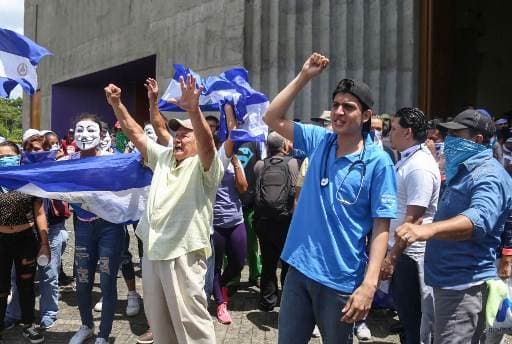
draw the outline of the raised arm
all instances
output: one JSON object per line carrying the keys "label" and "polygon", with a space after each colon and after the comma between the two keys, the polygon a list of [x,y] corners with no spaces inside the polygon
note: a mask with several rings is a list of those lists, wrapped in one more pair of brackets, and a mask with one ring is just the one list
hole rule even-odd
{"label": "raised arm", "polygon": [[211,131],[199,107],[199,98],[203,88],[196,89],[196,79],[192,76],[188,74],[186,82],[180,76],[180,83],[182,95],[179,99],[169,99],[170,102],[178,106],[187,112],[191,121],[196,141],[198,154],[205,171],[208,171],[210,168],[216,153],[216,149]]}
{"label": "raised arm", "polygon": [[327,67],[329,60],[324,56],[314,52],[306,61],[301,71],[272,101],[263,119],[266,124],[273,130],[277,131],[280,135],[293,142],[293,121],[286,118],[286,113],[294,99],[297,95],[312,78],[322,72]]}
{"label": "raised arm", "polygon": [[110,84],[103,90],[105,90],[107,101],[112,107],[116,117],[121,125],[122,130],[137,148],[146,161],[147,159],[147,138],[144,134],[143,130],[130,114],[124,105],[121,101],[121,89],[114,84]]}
{"label": "raised arm", "polygon": [[168,130],[167,125],[167,121],[165,117],[161,114],[158,108],[158,99],[159,87],[156,79],[148,78],[145,83],[146,88],[149,102],[150,120],[155,130],[155,132],[158,138],[157,142],[162,145],[167,147],[171,139],[171,135]]}

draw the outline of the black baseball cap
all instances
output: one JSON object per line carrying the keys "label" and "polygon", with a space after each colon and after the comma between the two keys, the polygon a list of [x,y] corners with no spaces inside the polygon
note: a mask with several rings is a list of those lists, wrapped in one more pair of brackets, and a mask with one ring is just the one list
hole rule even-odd
{"label": "black baseball cap", "polygon": [[459,130],[471,128],[480,131],[485,137],[490,138],[494,135],[496,131],[495,126],[491,118],[482,114],[476,110],[470,109],[462,112],[457,115],[452,121],[438,124],[440,127],[451,130]]}
{"label": "black baseball cap", "polygon": [[374,99],[371,91],[368,85],[361,81],[350,79],[345,78],[345,79],[340,80],[335,89],[332,96],[333,100],[337,93],[347,93],[351,94],[357,98],[362,104],[364,106],[372,110],[374,103]]}

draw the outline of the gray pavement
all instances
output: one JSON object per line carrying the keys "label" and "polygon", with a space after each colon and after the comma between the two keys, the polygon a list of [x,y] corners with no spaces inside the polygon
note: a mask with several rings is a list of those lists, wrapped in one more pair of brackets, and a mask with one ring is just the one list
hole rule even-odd
{"label": "gray pavement", "polygon": [[[229,344],[277,343],[277,327],[278,311],[262,312],[257,309],[258,288],[242,282],[240,289],[230,300],[230,312],[234,322],[228,326],[219,324],[215,319],[213,311],[214,307],[210,307],[214,321],[218,343]],[[136,343],[136,338],[146,331],[146,320],[143,312],[134,317],[127,317],[124,313],[126,306],[127,289],[123,279],[119,273],[118,284],[119,299],[112,331],[110,338],[110,343]],[[68,343],[75,331],[80,327],[81,323],[74,292],[61,294],[59,318],[54,326],[45,333],[45,343],[53,344]],[[390,334],[388,330],[391,323],[396,322],[386,311],[376,311],[371,314],[368,323],[374,337],[374,343],[399,343],[398,336]],[[70,231],[70,237],[64,259],[64,267],[67,274],[71,275],[72,271],[74,240],[73,231]],[[140,276],[140,267],[138,263],[137,244],[132,231],[131,236],[131,242],[130,249],[133,254],[137,276],[137,290],[142,295],[142,286]],[[4,333],[6,344],[29,343],[22,337],[20,328],[17,327]],[[101,298],[98,277],[93,292],[93,303]],[[242,281],[248,281],[248,270],[246,266],[242,275]],[[97,329],[99,325],[100,313],[93,312]],[[321,344],[321,339],[312,339],[310,343]],[[73,228],[69,221],[67,228]],[[95,343],[91,339],[88,344]],[[37,300],[35,307],[39,308]]]}

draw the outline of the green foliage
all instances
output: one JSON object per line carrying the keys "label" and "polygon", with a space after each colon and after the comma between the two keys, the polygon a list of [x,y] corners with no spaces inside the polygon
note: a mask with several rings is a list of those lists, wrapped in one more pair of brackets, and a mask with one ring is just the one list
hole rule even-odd
{"label": "green foliage", "polygon": [[22,105],[23,103],[22,98],[12,99],[8,99],[0,98],[0,136],[2,136],[9,140],[16,142],[20,142],[22,137]]}

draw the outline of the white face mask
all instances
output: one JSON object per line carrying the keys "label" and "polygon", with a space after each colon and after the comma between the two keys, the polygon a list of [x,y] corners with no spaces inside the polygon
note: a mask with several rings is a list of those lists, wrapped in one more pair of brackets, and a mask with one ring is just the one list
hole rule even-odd
{"label": "white face mask", "polygon": [[151,124],[147,124],[144,128],[144,132],[147,137],[151,139],[151,140],[156,142],[157,140],[157,136],[153,127]]}
{"label": "white face mask", "polygon": [[109,132],[107,131],[106,130],[104,138],[100,140],[99,146],[100,150],[104,151],[106,152],[110,150],[112,143],[111,137]]}
{"label": "white face mask", "polygon": [[381,139],[382,141],[382,132],[381,130],[377,130],[375,129],[374,131],[376,139],[380,141]]}
{"label": "white face mask", "polygon": [[84,120],[77,123],[75,129],[75,140],[80,150],[88,150],[93,149],[99,146],[100,142],[100,129],[99,124],[93,121],[89,120]]}
{"label": "white face mask", "polygon": [[56,143],[52,145],[50,149],[52,151],[56,151],[60,150],[60,147],[58,143]]}

